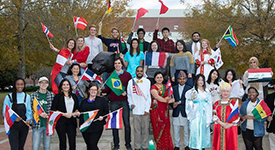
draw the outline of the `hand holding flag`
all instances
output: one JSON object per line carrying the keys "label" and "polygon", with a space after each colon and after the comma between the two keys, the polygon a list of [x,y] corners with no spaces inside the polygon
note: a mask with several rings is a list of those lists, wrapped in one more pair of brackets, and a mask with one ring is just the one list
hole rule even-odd
{"label": "hand holding flag", "polygon": [[168,94],[168,97],[171,97],[173,95],[173,91],[170,79],[169,78],[165,87],[165,93],[167,90]]}
{"label": "hand holding flag", "polygon": [[234,32],[232,27],[230,26],[232,25],[230,25],[227,30],[226,30],[224,34],[218,43],[218,44],[222,41],[223,37],[225,39],[234,47],[240,44],[239,43],[239,42],[235,34],[235,32]]}
{"label": "hand holding flag", "polygon": [[33,120],[36,125],[39,121],[40,120],[39,117],[44,111],[42,107],[39,103],[37,99],[35,98],[37,97],[34,97],[33,104],[32,109],[33,107]]}
{"label": "hand holding flag", "polygon": [[8,136],[10,133],[10,129],[14,123],[17,118],[20,118],[13,110],[8,107],[8,105],[6,105],[4,120],[4,124],[6,133]]}

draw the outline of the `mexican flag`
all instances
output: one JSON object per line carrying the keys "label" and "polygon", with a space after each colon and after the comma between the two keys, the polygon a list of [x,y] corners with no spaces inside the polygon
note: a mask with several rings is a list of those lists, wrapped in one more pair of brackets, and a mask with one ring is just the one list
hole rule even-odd
{"label": "mexican flag", "polygon": [[80,127],[81,128],[79,128],[81,132],[82,132],[86,131],[89,127],[91,123],[92,123],[98,112],[98,110],[94,110],[94,111],[85,112],[83,116],[83,117],[85,121]]}

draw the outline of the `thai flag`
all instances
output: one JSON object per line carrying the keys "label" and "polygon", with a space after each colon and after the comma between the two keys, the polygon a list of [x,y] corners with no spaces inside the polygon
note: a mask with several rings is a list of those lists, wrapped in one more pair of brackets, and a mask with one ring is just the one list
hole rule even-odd
{"label": "thai flag", "polygon": [[233,108],[231,105],[232,110],[229,116],[226,121],[227,122],[231,122],[238,119],[239,115],[238,117],[239,111],[239,104],[238,100],[237,100],[234,105]]}
{"label": "thai flag", "polygon": [[169,78],[165,87],[165,93],[167,91],[168,92],[168,96],[171,97],[173,93],[173,91],[170,79]]}
{"label": "thai flag", "polygon": [[41,22],[43,32],[47,35],[45,36],[51,37],[49,38],[53,38],[53,35],[46,26],[42,23]]}
{"label": "thai flag", "polygon": [[166,56],[165,52],[146,52],[145,55],[145,65],[150,66],[164,66]]}
{"label": "thai flag", "polygon": [[20,117],[13,111],[13,110],[8,107],[8,105],[6,105],[5,113],[4,122],[5,130],[7,135],[11,134],[10,133],[10,129],[16,119]]}
{"label": "thai flag", "polygon": [[123,108],[121,108],[113,112],[108,114],[107,117],[107,122],[105,126],[105,129],[122,129],[122,114]]}
{"label": "thai flag", "polygon": [[49,116],[47,120],[47,129],[46,134],[47,136],[55,134],[54,133],[55,127],[57,123],[57,122],[62,115],[62,114],[61,112],[57,112],[51,111]]}
{"label": "thai flag", "polygon": [[84,73],[83,74],[82,79],[81,77],[82,80],[95,81],[99,82],[100,85],[103,81],[103,79],[92,71],[90,69],[86,69]]}
{"label": "thai flag", "polygon": [[80,30],[85,30],[85,29],[88,24],[88,23],[84,18],[80,17],[75,17],[73,18],[74,22],[75,28],[82,29]]}

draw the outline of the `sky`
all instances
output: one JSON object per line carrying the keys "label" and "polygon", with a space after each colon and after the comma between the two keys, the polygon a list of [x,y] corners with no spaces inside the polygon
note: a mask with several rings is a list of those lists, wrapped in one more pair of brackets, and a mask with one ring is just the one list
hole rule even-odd
{"label": "sky", "polygon": [[[160,0],[132,0],[129,4],[129,8],[132,9],[140,9],[138,8],[142,7],[146,9],[158,9],[162,6],[161,5],[159,1]],[[179,1],[181,0],[162,0],[165,5],[170,9],[183,9],[190,8],[190,6],[194,6],[199,5],[201,4],[201,0],[185,0],[185,3],[183,4]]]}

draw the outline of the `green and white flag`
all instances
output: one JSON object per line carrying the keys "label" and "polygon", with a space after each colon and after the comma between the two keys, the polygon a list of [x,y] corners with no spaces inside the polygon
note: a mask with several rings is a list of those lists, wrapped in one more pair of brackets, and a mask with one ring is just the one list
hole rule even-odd
{"label": "green and white flag", "polygon": [[98,110],[94,110],[94,111],[85,112],[83,115],[84,120],[85,122],[81,125],[79,129],[80,129],[81,132],[83,132],[87,130],[91,123],[92,123],[98,112]]}

